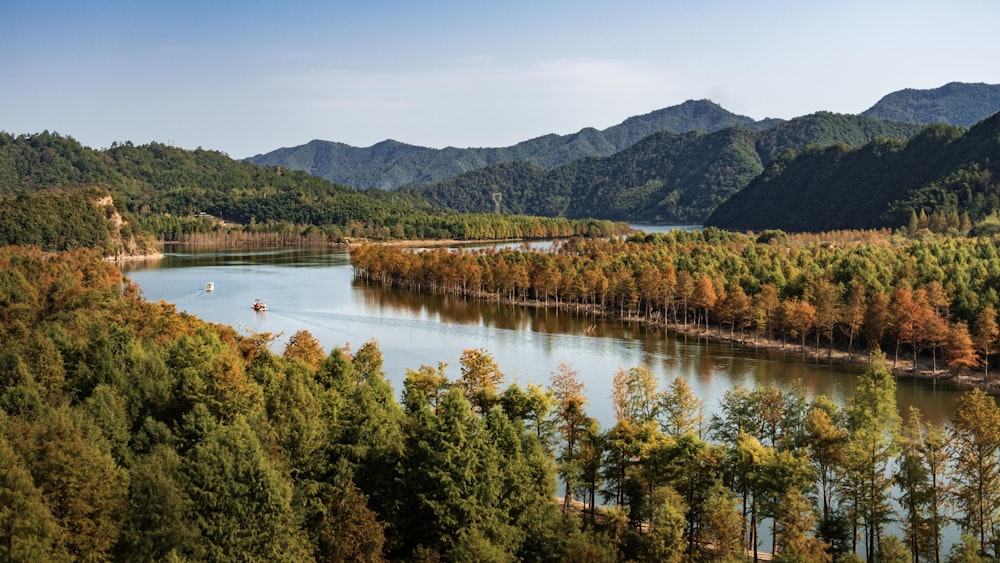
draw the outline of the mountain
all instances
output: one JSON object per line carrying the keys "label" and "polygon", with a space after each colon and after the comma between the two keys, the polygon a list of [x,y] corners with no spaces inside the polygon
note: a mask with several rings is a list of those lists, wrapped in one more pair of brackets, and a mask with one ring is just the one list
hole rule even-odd
{"label": "mountain", "polygon": [[953,82],[937,88],[924,90],[914,89],[906,89],[888,94],[861,115],[887,120],[914,123],[932,124],[939,123],[968,127],[1000,111],[1000,85],[991,85],[983,83],[965,83]]}
{"label": "mountain", "polygon": [[631,146],[646,136],[664,130],[679,133],[694,131],[712,132],[736,126],[752,130],[766,129],[782,122],[776,119],[756,121],[748,117],[735,114],[708,100],[692,101],[629,118],[620,124],[601,130],[586,128],[569,135],[550,134],[502,148],[453,148],[436,149],[409,145],[388,139],[365,149],[340,143],[317,140],[296,147],[280,149],[246,159],[253,164],[281,166],[293,170],[301,170],[339,184],[361,188],[392,189],[403,185],[435,182],[490,165],[516,161],[527,161],[544,168],[552,168],[586,157],[611,155]]}
{"label": "mountain", "polygon": [[721,202],[747,185],[778,155],[790,149],[799,150],[812,145],[860,146],[877,138],[906,139],[920,130],[916,125],[887,122],[865,117],[820,112],[785,122],[766,130],[751,131],[741,127],[733,127],[710,133],[692,132],[680,134],[663,131],[650,135],[627,149],[608,157],[594,157],[578,160],[550,170],[525,162],[505,163],[462,174],[450,179],[425,185],[403,187],[401,191],[419,195],[436,205],[465,212],[486,211],[493,208],[492,193],[502,193],[502,208],[507,212],[548,216],[589,217],[631,221],[700,222]]}
{"label": "mountain", "polygon": [[705,221],[706,225],[742,230],[782,229],[792,231],[817,231],[864,228],[900,227],[927,213],[956,217],[964,212],[973,221],[978,221],[1000,211],[1000,112],[967,130],[947,125],[928,126],[908,141],[879,139],[858,148],[844,146],[810,147],[796,153],[786,153],[770,164],[763,174],[715,209]]}

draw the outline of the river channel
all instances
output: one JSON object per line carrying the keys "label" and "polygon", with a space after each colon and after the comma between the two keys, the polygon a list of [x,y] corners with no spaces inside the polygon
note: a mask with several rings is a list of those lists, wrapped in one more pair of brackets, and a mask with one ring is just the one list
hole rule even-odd
{"label": "river channel", "polygon": [[[398,394],[407,370],[445,362],[450,379],[458,378],[462,350],[479,347],[491,352],[509,382],[547,384],[552,371],[562,362],[570,363],[579,373],[589,399],[588,411],[606,428],[614,424],[610,399],[612,377],[617,369],[645,365],[661,378],[664,386],[677,376],[684,377],[703,401],[706,416],[716,410],[723,394],[735,386],[773,385],[786,390],[799,380],[810,395],[824,394],[842,404],[850,399],[860,367],[834,366],[800,357],[791,344],[786,351],[767,351],[677,336],[666,330],[576,314],[387,289],[354,280],[346,250],[299,248],[192,252],[166,250],[163,259],[123,265],[124,274],[139,285],[148,301],[164,300],[206,321],[231,325],[241,332],[269,332],[281,335],[271,349],[277,353],[297,330],[308,330],[328,350],[348,344],[354,349],[370,339],[377,340],[383,353],[385,372]],[[898,402],[903,415],[911,404],[919,407],[927,419],[941,424],[950,416],[959,391],[904,379],[898,383]],[[251,303],[258,298],[265,300],[269,310],[261,314],[251,310]],[[215,290],[205,290],[210,281]]]}

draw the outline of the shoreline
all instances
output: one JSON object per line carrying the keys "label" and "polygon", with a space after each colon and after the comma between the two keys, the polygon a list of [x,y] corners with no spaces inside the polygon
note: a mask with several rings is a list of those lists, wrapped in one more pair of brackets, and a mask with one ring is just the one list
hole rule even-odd
{"label": "shoreline", "polygon": [[[710,325],[709,329],[665,321],[633,316],[622,316],[590,305],[556,304],[533,300],[502,299],[499,303],[538,309],[547,309],[589,314],[593,316],[623,322],[638,323],[647,327],[658,328],[680,335],[711,342],[740,346],[747,350],[776,352],[786,357],[794,357],[813,360],[818,364],[865,367],[869,361],[869,352],[863,349],[849,353],[846,349],[836,346],[831,350],[828,343],[817,348],[808,344],[803,351],[800,343],[744,333],[730,336],[725,328],[718,325]],[[1000,377],[991,374],[988,380],[982,370],[971,371],[965,370],[959,375],[946,368],[943,358],[938,359],[936,372],[931,358],[919,357],[915,370],[911,359],[900,356],[893,367],[893,356],[885,351],[887,366],[897,381],[920,381],[932,385],[940,384],[959,389],[979,388],[991,395],[1000,396]],[[470,295],[474,300],[498,302],[484,296]]]}

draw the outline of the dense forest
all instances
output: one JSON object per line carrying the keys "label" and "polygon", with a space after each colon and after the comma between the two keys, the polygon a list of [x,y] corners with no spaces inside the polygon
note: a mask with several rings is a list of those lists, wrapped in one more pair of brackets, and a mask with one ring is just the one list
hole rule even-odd
{"label": "dense forest", "polygon": [[933,124],[946,124],[958,126],[969,127],[1000,110],[1000,85],[952,82],[940,87],[931,89],[913,89],[909,88],[888,94],[861,115],[898,122]]}
{"label": "dense forest", "polygon": [[786,151],[834,144],[857,147],[879,138],[906,139],[920,130],[917,125],[886,122],[871,118],[822,112],[798,118],[758,132],[735,126],[711,133],[693,132],[679,134],[665,130],[648,136],[627,149],[608,157],[581,159],[549,170],[526,162],[500,164],[484,168],[435,183],[401,188],[401,192],[417,194],[440,206],[465,212],[483,211],[491,208],[491,193],[502,192],[504,209],[512,212],[547,216],[592,217],[614,220],[699,223],[723,201],[749,184],[776,157]]}
{"label": "dense forest", "polygon": [[893,368],[903,356],[914,367],[925,357],[934,373],[948,365],[956,370],[988,366],[1000,351],[997,312],[1000,307],[1000,259],[995,240],[934,237],[912,239],[877,231],[791,237],[780,231],[767,231],[755,237],[713,229],[635,235],[623,241],[572,239],[548,252],[528,252],[515,249],[419,252],[369,246],[353,249],[352,262],[360,278],[421,291],[435,291],[574,308],[680,326],[702,327],[742,339],[777,338],[830,354],[835,346],[849,350],[882,348],[891,351]]}
{"label": "dense forest", "polygon": [[[259,167],[232,159],[220,152],[201,150],[188,151],[155,143],[139,147],[127,142],[99,152],[82,146],[71,138],[47,133],[14,137],[0,132],[0,204],[6,212],[0,222],[0,244],[36,244],[48,250],[82,247],[103,247],[111,253],[115,244],[134,239],[134,245],[147,246],[153,238],[172,241],[207,238],[263,240],[259,233],[269,233],[286,244],[299,239],[338,242],[357,237],[377,240],[434,238],[466,240],[520,238],[542,238],[580,234],[603,236],[628,229],[605,221],[553,219],[495,214],[465,215],[433,209],[427,202],[408,195],[377,190],[359,192],[309,175],[276,167]],[[101,218],[107,207],[92,204],[110,194],[126,231],[109,233]]]}
{"label": "dense forest", "polygon": [[[962,562],[999,554],[1000,407],[980,390],[962,396],[948,429],[927,424],[915,410],[901,420],[886,359],[875,354],[850,403],[840,407],[820,395],[809,400],[801,390],[735,388],[721,397],[717,416],[701,419],[702,406],[681,378],[662,386],[643,365],[619,369],[609,390],[585,389],[572,365],[558,365],[545,385],[510,385],[487,349],[465,350],[456,377],[449,377],[444,364],[408,369],[399,400],[387,381],[377,341],[328,352],[305,330],[289,337],[280,356],[269,350],[280,334],[244,333],[179,313],[169,303],[151,303],[95,251],[45,254],[32,249],[0,249],[0,460],[0,560],[133,560],[436,561],[746,561],[749,546],[763,545],[782,561],[856,561],[854,553],[872,553],[885,562],[941,554],[941,530],[950,517],[966,532],[948,559]],[[611,392],[616,423],[604,429],[587,413],[586,392]],[[892,486],[903,492],[897,504],[889,499]],[[901,537],[886,531],[897,520]]]}
{"label": "dense forest", "polygon": [[975,224],[1000,213],[1000,170],[1000,112],[967,130],[946,126],[929,126],[907,142],[880,139],[855,149],[842,145],[808,148],[798,152],[789,152],[774,160],[766,171],[712,212],[704,224],[734,229],[755,229],[776,228],[791,231],[812,231],[883,227],[897,228],[909,225],[915,215],[937,213],[941,215],[967,213]]}

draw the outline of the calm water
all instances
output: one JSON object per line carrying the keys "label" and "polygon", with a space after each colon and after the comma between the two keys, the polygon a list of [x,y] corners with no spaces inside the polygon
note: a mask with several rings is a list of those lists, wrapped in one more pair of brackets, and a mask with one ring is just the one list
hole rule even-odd
{"label": "calm water", "polygon": [[[242,331],[282,333],[271,349],[279,353],[287,339],[299,329],[309,330],[328,350],[349,343],[353,349],[374,337],[383,351],[386,373],[398,393],[407,369],[446,362],[451,379],[459,377],[459,359],[464,349],[483,348],[492,353],[509,382],[546,384],[558,363],[567,362],[579,371],[590,401],[589,410],[606,427],[614,424],[609,395],[615,370],[644,364],[667,383],[677,376],[685,378],[704,401],[706,414],[716,409],[721,395],[734,386],[774,385],[784,389],[800,379],[810,394],[826,394],[842,404],[851,396],[858,368],[834,367],[798,358],[792,345],[787,353],[758,351],[674,336],[666,331],[580,315],[479,302],[451,296],[421,295],[369,285],[354,280],[346,251],[325,249],[285,249],[169,253],[161,260],[124,266],[125,275],[139,284],[147,300],[165,300],[205,320],[233,326]],[[912,404],[919,406],[929,420],[942,422],[949,416],[958,392],[915,382],[901,381],[897,398],[903,412]],[[249,306],[258,297],[269,304],[267,313],[254,313]],[[204,291],[207,282],[214,282],[215,291]]]}

